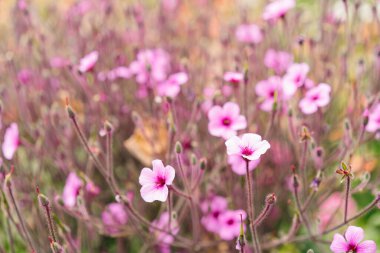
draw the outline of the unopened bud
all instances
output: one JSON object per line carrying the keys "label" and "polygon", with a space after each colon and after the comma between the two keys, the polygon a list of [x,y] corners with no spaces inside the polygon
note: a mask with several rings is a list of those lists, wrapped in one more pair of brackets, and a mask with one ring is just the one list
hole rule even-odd
{"label": "unopened bud", "polygon": [[194,167],[197,163],[197,158],[195,154],[191,154],[191,163]]}
{"label": "unopened bud", "polygon": [[104,129],[109,133],[113,130],[113,126],[112,125],[109,121],[105,121],[104,124]]}
{"label": "unopened bud", "polygon": [[38,193],[38,198],[41,205],[41,206],[45,206],[43,207],[49,206],[50,203],[48,198],[44,195],[40,193],[39,195]]}
{"label": "unopened bud", "polygon": [[267,195],[265,200],[266,204],[272,205],[276,203],[277,199],[277,196],[273,193]]}
{"label": "unopened bud", "polygon": [[200,161],[200,168],[201,170],[205,170],[207,167],[207,162],[206,158],[202,158]]}
{"label": "unopened bud", "polygon": [[294,189],[297,189],[299,186],[299,180],[297,175],[295,174],[294,173],[293,180],[293,185]]}
{"label": "unopened bud", "polygon": [[183,150],[183,149],[181,144],[178,140],[175,145],[175,151],[177,154],[181,154]]}

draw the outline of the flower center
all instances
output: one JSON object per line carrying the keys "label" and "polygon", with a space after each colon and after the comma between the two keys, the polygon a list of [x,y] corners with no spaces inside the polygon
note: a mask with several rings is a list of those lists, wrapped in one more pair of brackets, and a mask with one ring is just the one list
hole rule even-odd
{"label": "flower center", "polygon": [[357,245],[350,244],[348,248],[348,249],[347,253],[356,253],[357,251]]}
{"label": "flower center", "polygon": [[275,91],[273,90],[269,92],[269,97],[273,98],[275,94]]}
{"label": "flower center", "polygon": [[315,95],[310,98],[314,101],[315,101],[319,99],[319,95]]}
{"label": "flower center", "polygon": [[227,219],[227,224],[229,225],[233,225],[234,224],[234,220],[233,219],[229,219],[228,221]]}
{"label": "flower center", "polygon": [[160,176],[158,176],[156,180],[156,187],[159,188],[163,187],[165,185],[166,181],[166,179],[164,177]]}
{"label": "flower center", "polygon": [[241,154],[247,156],[249,156],[253,154],[254,152],[254,150],[249,147],[243,147],[241,150]]}
{"label": "flower center", "polygon": [[214,211],[212,214],[213,218],[217,219],[219,217],[220,213],[219,211]]}
{"label": "flower center", "polygon": [[232,122],[230,118],[226,117],[222,119],[222,124],[225,126],[230,126]]}

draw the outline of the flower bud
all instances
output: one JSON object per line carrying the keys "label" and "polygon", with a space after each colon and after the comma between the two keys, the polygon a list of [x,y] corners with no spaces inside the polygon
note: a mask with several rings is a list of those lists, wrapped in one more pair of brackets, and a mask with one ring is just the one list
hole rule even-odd
{"label": "flower bud", "polygon": [[269,205],[271,205],[275,204],[277,200],[277,196],[273,193],[269,194],[268,194],[265,199],[265,203]]}
{"label": "flower bud", "polygon": [[197,163],[197,158],[195,154],[191,154],[191,163],[194,167]]}
{"label": "flower bud", "polygon": [[175,151],[177,154],[181,154],[183,150],[183,149],[181,144],[178,140],[175,145]]}
{"label": "flower bud", "polygon": [[49,206],[50,203],[48,198],[44,195],[40,193],[41,194],[38,194],[39,203],[44,207]]}
{"label": "flower bud", "polygon": [[109,121],[105,121],[104,124],[104,129],[109,133],[113,130],[113,126],[112,125]]}
{"label": "flower bud", "polygon": [[202,158],[200,161],[200,168],[201,170],[205,170],[207,166],[207,162],[206,158]]}

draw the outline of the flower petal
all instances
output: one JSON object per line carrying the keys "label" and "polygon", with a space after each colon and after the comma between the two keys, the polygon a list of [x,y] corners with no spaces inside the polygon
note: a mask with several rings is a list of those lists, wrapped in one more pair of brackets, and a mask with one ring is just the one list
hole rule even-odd
{"label": "flower petal", "polygon": [[247,133],[242,135],[242,146],[247,147],[254,147],[252,146],[259,142],[260,142],[262,138],[261,137],[260,135],[251,133]]}
{"label": "flower petal", "polygon": [[330,249],[335,253],[345,253],[348,249],[348,244],[343,236],[339,234],[335,234],[334,237],[334,238],[330,246]]}
{"label": "flower petal", "polygon": [[140,185],[150,184],[154,184],[155,180],[155,175],[151,169],[147,168],[143,168],[141,172],[139,177],[139,181]]}
{"label": "flower petal", "polygon": [[225,144],[227,148],[227,154],[230,155],[240,155],[240,145],[241,141],[239,137],[235,136],[233,136],[225,142]]}
{"label": "flower petal", "polygon": [[145,201],[150,203],[156,200],[163,202],[165,202],[167,198],[168,194],[168,190],[167,186],[162,186],[164,187],[157,188],[155,184],[146,184],[141,188],[140,192],[143,199]]}
{"label": "flower petal", "polygon": [[168,165],[165,168],[165,174],[166,182],[165,180],[166,185],[171,185],[175,177],[175,170],[172,166]]}
{"label": "flower petal", "polygon": [[353,245],[357,245],[363,240],[364,236],[364,231],[362,228],[354,226],[349,226],[347,230],[346,229],[345,237],[347,241],[347,243]]}
{"label": "flower petal", "polygon": [[371,240],[368,240],[364,241],[357,246],[357,253],[376,253],[377,247],[375,242]]}

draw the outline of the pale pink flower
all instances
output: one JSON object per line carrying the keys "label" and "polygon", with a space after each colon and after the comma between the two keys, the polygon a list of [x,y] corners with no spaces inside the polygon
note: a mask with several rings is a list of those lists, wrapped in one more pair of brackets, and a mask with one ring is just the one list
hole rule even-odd
{"label": "pale pink flower", "polygon": [[264,20],[274,23],[285,16],[286,13],[291,9],[295,7],[295,0],[275,0],[267,5],[262,16]]}
{"label": "pale pink flower", "polygon": [[229,71],[225,73],[223,77],[224,81],[225,81],[232,84],[237,85],[243,81],[244,77],[243,73],[239,72],[233,72]]}
{"label": "pale pink flower", "polygon": [[[228,156],[228,162],[231,166],[232,171],[239,175],[246,175],[246,162],[242,156],[238,155],[232,155]],[[251,171],[257,167],[260,162],[260,159],[256,159],[258,160],[254,160],[249,163],[249,171]]]}
{"label": "pale pink flower", "polygon": [[180,86],[184,84],[188,81],[188,77],[187,73],[183,72],[179,72],[169,76],[168,79],[158,85],[157,90],[158,95],[161,96],[171,97],[173,98],[177,96],[179,94],[180,90]]}
{"label": "pale pink flower", "polygon": [[74,172],[70,172],[66,180],[66,183],[62,194],[62,198],[63,202],[66,207],[74,207],[76,204],[77,200],[77,196],[78,196],[83,185],[83,183],[81,179]]}
{"label": "pale pink flower", "polygon": [[4,140],[2,144],[2,150],[3,154],[6,159],[11,160],[13,157],[20,143],[19,138],[19,133],[18,126],[16,123],[12,123],[5,131]]}
{"label": "pale pink flower", "polygon": [[[179,227],[177,222],[175,219],[171,219],[170,229],[168,228],[169,226],[169,213],[167,212],[163,212],[159,218],[159,219],[154,220],[151,224],[155,227],[167,231],[171,232],[171,234],[176,235],[179,231]],[[157,241],[162,243],[159,246],[161,252],[170,252],[170,245],[174,240],[173,236],[169,234],[159,230],[152,228],[150,228],[150,232],[154,234]]]}
{"label": "pale pink flower", "polygon": [[307,75],[310,70],[309,66],[305,63],[293,63],[287,70],[286,74],[283,78],[284,92],[287,96],[291,96],[296,92],[298,88],[304,85],[306,80],[307,80]]}
{"label": "pale pink flower", "polygon": [[380,128],[380,104],[376,104],[372,110],[368,113],[368,123],[366,127],[366,131],[371,132],[377,132]]}
{"label": "pale pink flower", "polygon": [[211,135],[227,139],[232,136],[237,134],[237,131],[243,129],[247,128],[247,123],[245,117],[242,115],[240,115],[240,110],[239,106],[235,103],[231,102],[228,102],[223,105],[223,107],[219,106],[214,106],[209,110],[208,115],[209,122],[208,129]]}
{"label": "pale pink flower", "polygon": [[227,149],[227,155],[238,155],[249,161],[257,160],[271,147],[268,141],[262,139],[260,135],[251,133],[245,133],[241,137],[235,136],[232,137],[225,142]]}
{"label": "pale pink flower", "polygon": [[335,253],[347,253],[351,252],[356,253],[376,253],[377,246],[374,241],[370,240],[362,241],[364,238],[364,231],[362,228],[354,226],[349,226],[346,231],[344,236],[338,233],[334,235],[334,238],[329,248]]}
{"label": "pale pink flower", "polygon": [[263,80],[257,83],[255,87],[256,94],[263,99],[263,101],[260,106],[260,109],[264,111],[270,111],[273,109],[273,105],[275,101],[275,95],[277,92],[277,101],[278,103],[284,98],[283,93],[283,82],[281,78],[277,76],[273,76],[266,79],[268,80]]}
{"label": "pale pink flower", "polygon": [[59,56],[55,57],[54,57],[50,59],[50,66],[53,68],[62,68],[66,67],[70,65],[70,61],[62,57],[57,57]]}
{"label": "pale pink flower", "polygon": [[208,111],[212,108],[213,104],[213,99],[217,91],[215,87],[209,86],[208,86],[203,89],[203,92],[204,100],[201,105],[203,112],[208,113]]}
{"label": "pale pink flower", "polygon": [[219,219],[220,221],[220,225],[218,231],[219,236],[224,240],[231,240],[235,238],[240,235],[241,219],[241,214],[244,221],[245,220],[247,216],[245,211],[243,210],[227,210],[220,215]]}
{"label": "pale pink flower", "polygon": [[265,66],[269,68],[274,70],[277,75],[279,75],[286,71],[288,67],[292,64],[293,59],[292,55],[284,51],[277,51],[273,49],[269,49],[266,53],[265,55],[264,62]]}
{"label": "pale pink flower", "polygon": [[127,67],[123,66],[118,66],[120,67],[117,67],[112,70],[114,73],[114,74],[117,78],[128,79],[132,76],[132,74],[131,70]]}
{"label": "pale pink flower", "polygon": [[102,221],[107,232],[113,234],[111,233],[116,233],[119,231],[122,226],[126,224],[128,220],[128,216],[123,204],[119,203],[112,203],[108,205],[107,205],[101,216],[102,217]]}
{"label": "pale pink flower", "polygon": [[156,200],[163,202],[167,201],[168,193],[168,188],[172,183],[174,179],[175,175],[175,171],[173,167],[169,165],[165,166],[163,165],[162,161],[157,159],[152,161],[153,169],[145,168],[142,169],[139,179],[139,183],[143,186],[140,191],[142,197],[144,201],[148,202],[152,202]]}
{"label": "pale pink flower", "polygon": [[225,212],[227,209],[228,204],[226,198],[219,196],[214,196],[211,200],[207,200],[203,202],[201,206],[202,210],[205,214],[206,215],[202,217],[201,222],[207,231],[211,232],[216,233],[219,231],[220,227],[220,221],[219,219],[221,214]]}
{"label": "pale pink flower", "polygon": [[330,100],[330,96],[331,88],[328,84],[322,83],[317,86],[312,88],[307,91],[304,98],[300,101],[299,106],[301,110],[304,114],[310,114],[314,113],[319,109],[317,108],[323,107],[329,104]]}
{"label": "pale pink flower", "polygon": [[238,26],[236,30],[235,35],[238,41],[245,43],[257,44],[261,42],[263,38],[263,35],[261,30],[257,25],[253,24],[242,24]]}
{"label": "pale pink flower", "polygon": [[95,65],[98,60],[99,54],[97,51],[92,51],[92,52],[88,54],[81,59],[79,64],[78,69],[81,73],[85,73],[90,71],[93,69]]}

